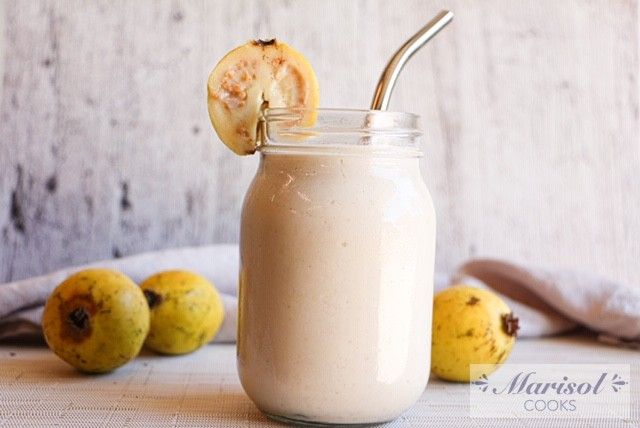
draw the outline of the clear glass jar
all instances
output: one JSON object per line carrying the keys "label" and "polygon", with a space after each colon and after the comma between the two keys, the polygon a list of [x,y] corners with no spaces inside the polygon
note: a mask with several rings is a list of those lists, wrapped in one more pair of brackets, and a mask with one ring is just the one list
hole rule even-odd
{"label": "clear glass jar", "polygon": [[400,415],[418,400],[426,385],[429,376],[435,233],[435,215],[432,202],[419,170],[417,116],[406,113],[346,110],[316,110],[314,126],[306,127],[295,124],[302,113],[293,110],[275,109],[266,110],[259,168],[246,196],[242,213],[238,343],[238,368],[243,388],[259,409],[272,418],[292,422],[328,424],[361,424],[388,421]]}

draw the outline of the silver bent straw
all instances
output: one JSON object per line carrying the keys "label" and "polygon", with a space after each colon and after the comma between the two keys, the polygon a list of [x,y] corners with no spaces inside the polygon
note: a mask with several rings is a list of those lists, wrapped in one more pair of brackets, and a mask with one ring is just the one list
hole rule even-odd
{"label": "silver bent straw", "polygon": [[430,21],[398,50],[387,64],[379,80],[371,105],[371,110],[387,110],[391,94],[399,75],[407,61],[422,47],[451,21],[453,17],[453,13],[447,10],[443,10]]}

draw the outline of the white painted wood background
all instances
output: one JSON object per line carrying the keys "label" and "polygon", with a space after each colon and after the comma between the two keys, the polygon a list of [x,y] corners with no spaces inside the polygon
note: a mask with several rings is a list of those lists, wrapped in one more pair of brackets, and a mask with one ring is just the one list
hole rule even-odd
{"label": "white painted wood background", "polygon": [[256,166],[257,158],[238,158],[218,142],[207,119],[204,82],[211,68],[226,51],[250,38],[272,36],[284,39],[307,55],[318,73],[324,107],[367,107],[380,71],[392,51],[443,6],[456,12],[455,22],[412,60],[398,85],[391,108],[420,113],[425,134],[424,176],[433,193],[438,216],[438,269],[447,270],[469,256],[495,256],[522,259],[532,262],[583,268],[640,284],[640,161],[638,0],[446,1],[151,1],[12,1],[4,3],[4,70],[0,117],[0,280],[16,279],[72,264],[166,247],[236,241],[241,200]]}

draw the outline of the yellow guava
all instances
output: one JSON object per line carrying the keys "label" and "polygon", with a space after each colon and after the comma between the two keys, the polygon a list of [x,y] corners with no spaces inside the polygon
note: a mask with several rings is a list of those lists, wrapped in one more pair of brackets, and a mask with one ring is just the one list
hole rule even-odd
{"label": "yellow guava", "polygon": [[107,372],[125,364],[139,353],[149,329],[150,314],[145,298],[140,288],[129,278],[121,273],[105,269],[87,269],[74,274],[57,286],[46,302],[43,315],[43,329],[46,342],[56,355],[82,372],[98,373]]}
{"label": "yellow guava", "polygon": [[466,382],[477,379],[471,379],[470,364],[489,364],[482,373],[487,374],[493,371],[506,360],[511,351],[516,339],[517,325],[518,320],[504,301],[491,291],[467,286],[453,286],[438,293],[434,299],[431,368],[433,373],[443,380]]}
{"label": "yellow guava", "polygon": [[163,354],[185,354],[193,351],[212,340],[220,328],[224,317],[224,309],[220,296],[214,286],[205,278],[189,271],[166,271],[154,275],[146,279],[141,286],[150,308],[151,316],[150,330],[145,343],[147,347]]}

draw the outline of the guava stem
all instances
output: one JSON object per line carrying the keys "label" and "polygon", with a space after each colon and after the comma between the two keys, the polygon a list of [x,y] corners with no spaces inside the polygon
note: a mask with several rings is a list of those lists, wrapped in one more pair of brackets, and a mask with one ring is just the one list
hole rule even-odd
{"label": "guava stem", "polygon": [[144,289],[143,293],[146,299],[150,309],[152,309],[161,303],[163,299],[161,295],[157,293],[152,290]]}

